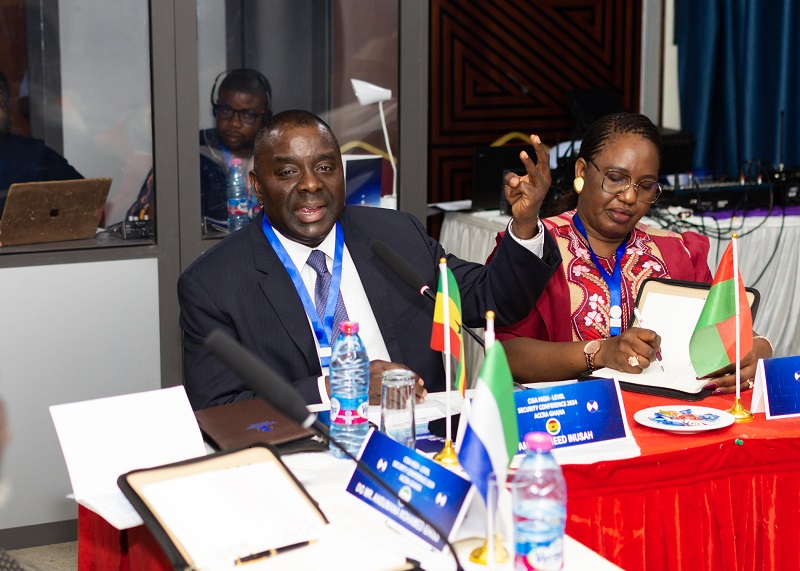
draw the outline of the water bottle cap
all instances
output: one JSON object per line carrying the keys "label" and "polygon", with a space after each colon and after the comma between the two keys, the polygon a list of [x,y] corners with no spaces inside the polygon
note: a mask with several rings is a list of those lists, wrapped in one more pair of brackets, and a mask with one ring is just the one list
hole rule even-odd
{"label": "water bottle cap", "polygon": [[240,165],[241,163],[241,159],[239,158],[232,158],[230,162],[231,165]]}
{"label": "water bottle cap", "polygon": [[339,323],[339,328],[341,333],[350,334],[356,334],[359,330],[359,326],[357,322],[345,321]]}
{"label": "water bottle cap", "polygon": [[553,447],[552,439],[549,434],[542,432],[530,432],[525,435],[524,440],[528,450],[534,450],[544,452],[549,452]]}

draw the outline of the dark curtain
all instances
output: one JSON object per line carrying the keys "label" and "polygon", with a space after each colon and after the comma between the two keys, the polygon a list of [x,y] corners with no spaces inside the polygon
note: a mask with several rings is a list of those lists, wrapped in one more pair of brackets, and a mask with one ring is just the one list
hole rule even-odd
{"label": "dark curtain", "polygon": [[682,129],[696,135],[694,162],[697,167],[704,167],[724,176],[735,177],[744,169],[752,169],[753,162],[767,169],[777,166],[782,157],[787,167],[800,167],[800,34],[800,3],[796,0],[676,0],[675,30],[679,53],[679,86]]}

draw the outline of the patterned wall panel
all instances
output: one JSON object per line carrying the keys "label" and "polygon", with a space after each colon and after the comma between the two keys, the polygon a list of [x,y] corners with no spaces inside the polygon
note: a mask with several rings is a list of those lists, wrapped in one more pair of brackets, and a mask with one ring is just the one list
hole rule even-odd
{"label": "patterned wall panel", "polygon": [[571,138],[575,123],[567,104],[566,93],[575,89],[610,88],[617,92],[628,110],[638,110],[641,22],[641,0],[431,0],[430,123],[429,199],[433,201],[467,198],[471,197],[472,157],[474,146],[488,145],[511,130],[539,134],[545,143],[552,144]]}

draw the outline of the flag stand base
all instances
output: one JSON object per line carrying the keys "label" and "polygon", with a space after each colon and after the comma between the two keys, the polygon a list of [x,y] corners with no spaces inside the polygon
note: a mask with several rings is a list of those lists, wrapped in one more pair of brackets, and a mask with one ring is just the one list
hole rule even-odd
{"label": "flag stand base", "polygon": [[730,413],[734,418],[736,422],[748,422],[753,420],[753,414],[748,410],[743,407],[740,398],[736,398],[735,402],[732,408],[728,409],[726,412]]}
{"label": "flag stand base", "polygon": [[438,453],[433,456],[433,460],[442,465],[449,467],[459,465],[458,458],[455,450],[450,439],[445,440],[444,448]]}
{"label": "flag stand base", "polygon": [[[469,560],[474,563],[484,565],[488,565],[488,539],[484,541],[482,546],[475,549],[470,553]],[[500,563],[504,563],[508,561],[508,554],[503,545],[500,535],[496,533],[495,538],[495,562]]]}

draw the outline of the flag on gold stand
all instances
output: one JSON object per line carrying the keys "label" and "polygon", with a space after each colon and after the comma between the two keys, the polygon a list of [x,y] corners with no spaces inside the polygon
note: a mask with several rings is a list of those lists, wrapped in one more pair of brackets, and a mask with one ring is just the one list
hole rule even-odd
{"label": "flag on gold stand", "polygon": [[734,276],[734,239],[728,245],[722,257],[690,342],[689,348],[692,365],[698,377],[702,377],[736,363],[736,337],[737,299],[740,324],[740,351],[743,356],[748,354],[752,349],[753,328],[751,311],[747,298],[744,284],[737,268]]}
{"label": "flag on gold stand", "polygon": [[[461,325],[462,319],[460,294],[456,280],[451,270],[445,264],[440,271],[439,282],[434,311],[433,326],[430,345],[432,349],[455,357],[457,364],[454,385],[463,397],[466,389],[466,377],[463,341]],[[449,347],[447,347],[445,336],[446,329],[449,333]],[[445,321],[449,321],[447,327]]]}

